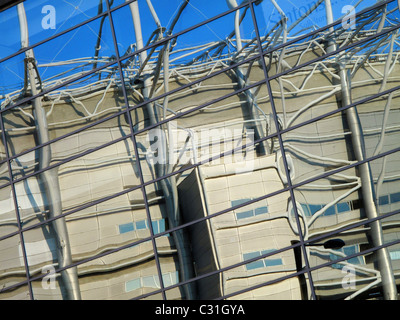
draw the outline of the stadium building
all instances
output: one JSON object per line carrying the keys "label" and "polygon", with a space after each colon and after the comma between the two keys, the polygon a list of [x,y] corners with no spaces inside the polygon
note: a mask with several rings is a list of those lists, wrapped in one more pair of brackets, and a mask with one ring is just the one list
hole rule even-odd
{"label": "stadium building", "polygon": [[397,300],[400,281],[400,88],[399,39],[400,15],[398,1],[360,1],[350,4],[340,0],[308,0],[300,6],[290,0],[141,0],[59,1],[0,1],[0,130],[0,300],[121,300],[136,299],[190,300],[209,299],[303,300]]}

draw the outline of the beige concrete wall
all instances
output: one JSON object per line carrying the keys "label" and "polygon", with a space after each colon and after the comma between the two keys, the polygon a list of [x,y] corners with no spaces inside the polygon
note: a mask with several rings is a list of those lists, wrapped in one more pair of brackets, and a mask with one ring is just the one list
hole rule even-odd
{"label": "beige concrete wall", "polygon": [[[91,202],[117,193],[139,184],[137,165],[132,142],[127,139],[61,165],[58,170],[63,210],[70,210]],[[141,192],[133,192],[74,213],[66,219],[74,257],[76,261],[150,235],[145,230],[123,235],[118,234],[118,224],[146,219],[146,212],[140,205],[143,201]],[[284,135],[285,151],[292,156],[295,170],[294,184],[341,165],[325,159],[319,162],[308,155],[346,161],[353,160],[348,142],[343,136],[348,130],[340,113],[312,124],[301,127]],[[241,253],[264,249],[288,246],[296,237],[287,219],[265,220],[255,217],[254,223],[246,224],[236,220],[234,211],[211,219],[211,227],[221,268],[242,261]],[[241,174],[228,174],[239,164],[226,162],[201,167],[205,180],[206,200],[211,214],[229,208],[232,200],[262,196],[282,189],[284,185],[277,171],[276,153],[263,158],[255,158],[257,170]],[[71,99],[44,102],[44,106],[49,115],[48,119],[51,138],[55,138],[78,129],[91,122],[119,111],[124,104],[120,91],[111,87],[98,107],[99,115],[87,118],[83,106]],[[52,144],[53,163],[102,145],[129,134],[128,124],[121,116]],[[224,125],[225,129],[244,128],[240,121],[248,116],[242,108],[245,100],[243,95],[236,95],[176,120],[178,125],[198,130]],[[194,86],[171,96],[168,107],[178,113],[203,104],[238,89],[234,73],[230,71],[202,82],[201,87]],[[19,153],[36,146],[32,111],[28,105],[23,110],[17,109],[5,113],[5,124],[12,154]],[[332,80],[327,73],[317,70],[307,83],[306,91],[298,92],[288,82],[284,82],[286,111],[288,118],[309,103],[333,89]],[[36,176],[15,185],[22,221],[28,226],[46,218],[45,201]],[[252,283],[293,273],[294,263],[291,252],[280,254],[286,270],[276,270],[270,275],[250,273],[244,267],[224,273],[222,282],[227,293]],[[130,261],[132,257],[139,259],[152,251],[152,246],[147,243],[130,250],[128,257],[125,250],[84,265],[77,270],[85,275],[82,285],[83,291],[88,290],[87,297],[94,297],[96,284],[91,290],[85,287],[91,277],[90,272],[106,264],[106,268]],[[0,243],[2,278],[8,286],[17,280],[10,273],[24,273],[19,249],[19,239],[14,237]],[[309,230],[318,234],[347,223],[357,221],[363,216],[359,209],[337,215],[318,218]],[[43,265],[55,262],[53,251],[46,246],[46,229],[35,229],[26,233],[25,242],[38,245],[37,257],[45,260],[32,266],[38,273]],[[350,188],[319,190],[303,188],[295,192],[296,200],[311,204],[328,203],[345,192]],[[367,130],[373,130],[381,125],[386,100],[382,99],[364,105],[358,109],[363,126]],[[2,205],[0,235],[15,231],[16,225],[10,188],[2,188],[0,194]],[[295,280],[288,280],[288,284],[280,284],[250,293],[246,296],[271,298],[298,297],[298,288]],[[353,99],[357,100],[379,90],[379,84],[373,83],[372,71],[367,68],[359,72],[355,79]],[[302,113],[293,124],[308,120],[338,108],[334,95]],[[12,165],[17,178],[34,171],[37,154],[31,153],[17,159]],[[267,199],[269,211],[268,216],[287,214],[288,192]],[[181,191],[189,211],[184,211],[185,219],[192,220],[202,215],[199,195],[191,201],[187,191]],[[100,91],[81,99],[87,111],[93,112],[105,93]],[[266,88],[264,85],[257,94],[259,107],[268,115],[272,112]],[[312,69],[308,69],[282,77],[299,87],[303,84]],[[398,134],[395,127],[386,134],[384,151],[397,146]],[[380,131],[366,134],[367,154],[370,155],[380,138]],[[398,98],[394,95],[388,125],[396,126],[398,118]],[[277,81],[271,82],[278,113],[283,117],[282,102]],[[132,113],[133,122],[143,129],[146,116],[143,107]],[[145,154],[141,154],[141,167],[146,181],[155,177],[151,168],[146,162]],[[387,159],[387,176],[397,175],[397,154]],[[194,242],[209,232],[203,222],[198,229],[192,228]],[[152,210],[152,218],[166,218],[165,208],[157,203]],[[383,184],[382,195],[399,186],[394,177]],[[264,72],[255,64],[250,74],[251,81],[261,80]],[[396,85],[398,66],[393,69],[386,88]],[[160,239],[160,247],[166,250],[174,248],[170,238]],[[383,164],[380,160],[370,164],[377,179]],[[204,257],[211,257],[212,241],[207,241]],[[92,279],[106,285],[107,272]],[[171,90],[186,82],[182,79],[175,79],[171,84]],[[316,276],[317,280],[328,281],[332,275],[321,273]],[[132,106],[141,100],[137,95],[129,91]],[[136,138],[147,148],[149,144],[144,133]],[[119,295],[103,290],[99,297],[111,298]],[[145,188],[149,195],[156,196],[156,187],[152,185]],[[359,199],[358,193],[353,193],[344,200],[349,201]],[[215,269],[204,264],[200,272],[208,272]],[[347,170],[345,175],[356,176],[356,170]],[[398,205],[393,204],[381,210],[394,210]],[[331,181],[316,181],[327,186],[334,185]],[[303,137],[321,137],[310,142]],[[373,67],[383,71],[381,62]],[[183,185],[180,189],[189,190],[193,187]],[[387,229],[388,238],[392,230]],[[275,130],[272,125],[269,134]],[[306,153],[298,154],[297,149]],[[335,138],[322,138],[331,135]]]}

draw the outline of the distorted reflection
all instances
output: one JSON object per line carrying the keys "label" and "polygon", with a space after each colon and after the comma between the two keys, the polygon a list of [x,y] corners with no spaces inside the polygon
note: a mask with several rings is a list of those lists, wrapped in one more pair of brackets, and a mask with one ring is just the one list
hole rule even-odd
{"label": "distorted reflection", "polygon": [[[344,11],[342,1],[309,1],[298,7],[290,1],[183,0],[93,1],[61,1],[53,6],[57,13],[56,28],[43,28],[42,22],[44,1],[26,0],[0,13],[0,31],[6,35],[0,42],[0,103],[1,109],[0,180],[0,299],[295,299],[397,299],[400,276],[398,232],[400,200],[399,164],[399,11],[396,1],[381,3],[362,1]],[[324,246],[325,241],[339,238],[345,242],[340,248]]]}

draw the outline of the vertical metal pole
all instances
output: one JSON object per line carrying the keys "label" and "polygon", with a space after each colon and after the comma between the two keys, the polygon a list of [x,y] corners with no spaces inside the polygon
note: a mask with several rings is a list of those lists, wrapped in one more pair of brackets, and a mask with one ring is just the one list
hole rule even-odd
{"label": "vertical metal pole", "polygon": [[[129,4],[134,26],[136,45],[136,49],[139,50],[143,49],[144,45],[143,44],[143,38],[142,33],[140,16],[138,4],[138,0]],[[145,100],[149,98],[150,94],[151,83],[151,79],[146,74],[147,65],[143,71],[144,78],[143,89],[142,88],[144,98]],[[147,104],[146,106],[151,125],[157,123],[156,117],[154,111],[152,104]],[[146,62],[147,54],[146,50],[139,52],[139,57],[140,65],[142,65]]]}
{"label": "vertical metal pole", "polygon": [[[58,178],[57,167],[43,172],[38,176],[44,187],[49,211],[49,218],[54,218],[62,214],[62,203]],[[59,268],[63,269],[72,263],[72,258],[70,245],[65,218],[64,217],[53,220],[52,225],[56,236],[57,244],[57,252]],[[45,110],[43,109],[40,96],[32,100],[33,110],[39,145],[50,141]],[[74,300],[81,299],[76,266],[61,271],[61,275],[69,299]],[[35,66],[35,57],[32,49],[25,51],[26,59],[26,65],[31,93],[33,97],[38,93],[36,80],[38,76]],[[29,40],[28,27],[24,4],[20,3],[17,7],[20,26],[22,48],[29,47]],[[39,149],[39,169],[43,169],[49,166],[51,161],[51,152],[50,145],[48,144]]]}
{"label": "vertical metal pole", "polygon": [[[397,300],[397,289],[391,264],[390,256],[386,247],[377,250],[376,253],[378,268],[381,274],[384,300]],[[366,214],[368,219],[373,219],[378,217],[376,206],[374,199],[375,194],[371,169],[370,164],[368,162],[360,164],[359,169],[363,202]],[[365,158],[365,145],[362,127],[356,108],[352,107],[345,111],[347,121],[351,134],[352,143],[355,156],[357,161],[363,161]],[[340,77],[341,91],[341,103],[343,107],[352,103],[348,76],[345,67],[345,63],[338,62],[338,72]],[[384,242],[384,237],[380,219],[369,224],[371,229],[371,236],[373,247],[383,246]],[[333,19],[332,8],[330,0],[325,0],[326,8],[327,24],[333,23]],[[336,48],[333,37],[328,45],[327,53],[332,53]],[[333,27],[330,30],[333,36]]]}
{"label": "vertical metal pole", "polygon": [[[332,8],[331,0],[325,0],[325,8],[327,23],[327,25],[331,24],[334,22]],[[329,53],[335,50],[336,48],[336,46],[333,38],[331,38],[328,43],[327,53]],[[328,33],[333,35],[334,29],[334,27],[331,27],[327,30],[330,32]]]}
{"label": "vertical metal pole", "polygon": [[[190,253],[190,247],[185,235],[184,229],[180,229],[173,232],[173,238],[176,245],[182,281],[186,281],[194,276],[192,261]],[[180,223],[180,218],[175,177],[171,176],[172,177],[160,180],[160,185],[164,195],[168,217],[171,227],[177,227]],[[136,42],[136,50],[144,49],[139,9],[138,4],[138,0],[129,4],[134,26]],[[147,66],[145,66],[143,70],[144,78],[142,93],[145,101],[150,98],[150,90],[152,83],[150,78],[146,73]],[[195,294],[194,283],[192,282],[184,285],[184,288],[186,299],[192,300],[195,299]],[[148,103],[146,107],[151,125],[155,125],[158,123],[157,116],[154,111],[153,103]],[[163,176],[167,170],[168,163],[155,163],[155,170],[157,177]],[[141,66],[146,62],[147,57],[147,53],[145,50],[138,54]],[[161,158],[164,162],[169,160],[166,154],[168,151],[164,149],[157,152],[164,151],[165,153]]]}
{"label": "vertical metal pole", "polygon": [[[247,104],[246,104],[249,115],[250,118],[255,120],[259,119],[258,113],[254,105],[256,103],[255,98],[253,94],[250,89],[243,92],[245,96]],[[238,53],[243,49],[242,44],[240,28],[240,12],[238,9],[235,14],[234,26],[237,50]],[[239,67],[235,68],[236,77],[237,77],[240,88],[244,88],[246,85],[245,73],[240,65]],[[258,120],[254,125],[251,126],[251,129],[254,130],[254,139],[257,140],[261,139],[263,135],[263,130],[262,126]],[[266,154],[264,142],[261,142],[257,147],[259,155],[264,155]],[[238,7],[236,0],[226,0],[229,10]],[[240,59],[241,54],[239,54],[237,59],[241,60]]]}
{"label": "vertical metal pole", "polygon": [[[140,189],[142,193],[145,207],[147,220],[149,221],[149,229],[151,237],[151,241],[154,253],[154,258],[161,289],[162,291],[161,293],[163,300],[166,300],[166,295],[164,289],[164,285],[162,279],[162,273],[159,256],[157,251],[156,240],[154,236],[154,230],[151,222],[151,218],[148,201],[144,185],[144,180],[141,166],[140,161],[136,161],[136,167],[141,186]],[[126,107],[126,117],[129,124],[131,139],[134,150],[133,155],[136,159],[139,159],[139,153],[134,133],[135,132],[134,128],[131,114],[129,110],[129,104],[122,66],[119,54],[117,54],[118,71],[121,78],[121,87]],[[107,3],[107,10],[114,46],[115,52],[119,53],[118,52],[118,43],[116,35],[115,30],[113,19],[110,10],[113,1]],[[127,147],[127,151],[129,151],[129,147]]]}

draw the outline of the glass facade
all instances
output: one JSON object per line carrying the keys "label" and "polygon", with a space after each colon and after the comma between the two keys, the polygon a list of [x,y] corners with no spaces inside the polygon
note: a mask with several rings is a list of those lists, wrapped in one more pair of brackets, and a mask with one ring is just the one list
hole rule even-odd
{"label": "glass facade", "polygon": [[400,282],[400,45],[399,40],[400,14],[397,1],[362,0],[351,4],[344,0],[309,0],[297,3],[287,0],[139,0],[61,1],[25,0],[0,11],[0,299],[22,300],[160,300],[246,299],[269,300],[290,300],[397,299]]}

